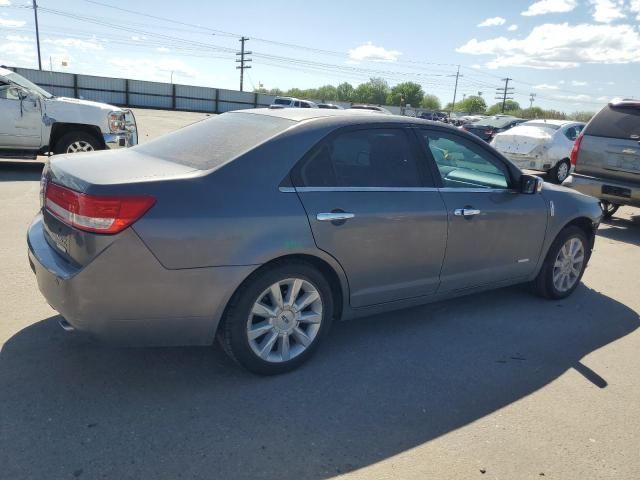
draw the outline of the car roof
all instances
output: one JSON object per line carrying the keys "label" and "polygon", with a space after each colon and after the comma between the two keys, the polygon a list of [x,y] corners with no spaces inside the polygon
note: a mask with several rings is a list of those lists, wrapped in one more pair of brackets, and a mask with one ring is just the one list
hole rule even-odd
{"label": "car roof", "polygon": [[305,122],[319,120],[321,119],[331,121],[337,125],[358,123],[360,119],[366,123],[397,123],[442,126],[442,124],[418,118],[391,114],[389,115],[383,115],[375,111],[355,109],[345,109],[341,110],[335,109],[278,109],[261,108],[257,109],[246,109],[229,112],[226,114],[249,114],[269,116],[286,119],[297,122]]}
{"label": "car roof", "polygon": [[566,120],[559,120],[551,119],[547,120],[543,119],[530,119],[532,120],[527,120],[526,124],[527,123],[535,123],[542,124],[546,123],[547,124],[559,126],[561,127],[565,125],[579,123],[583,123],[581,122]]}
{"label": "car roof", "polygon": [[11,73],[15,73],[13,71],[0,67],[0,75],[5,76]]}

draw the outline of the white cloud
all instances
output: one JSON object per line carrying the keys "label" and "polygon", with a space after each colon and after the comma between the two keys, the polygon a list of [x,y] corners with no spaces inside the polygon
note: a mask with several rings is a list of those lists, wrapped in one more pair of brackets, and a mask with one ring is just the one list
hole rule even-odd
{"label": "white cloud", "polygon": [[0,58],[2,58],[4,63],[16,65],[18,64],[25,65],[33,64],[36,58],[35,49],[32,42],[26,43],[22,41],[13,41],[9,40],[0,42]]}
{"label": "white cloud", "polygon": [[583,94],[579,94],[577,95],[554,95],[554,98],[567,101],[576,102],[580,103],[581,102],[590,102],[594,99],[589,95]]}
{"label": "white cloud", "polygon": [[618,19],[625,18],[625,14],[622,12],[623,4],[622,0],[590,0],[591,5],[594,7],[593,16],[594,20],[601,23],[610,23]]}
{"label": "white cloud", "polygon": [[621,64],[640,62],[640,57],[636,54],[640,49],[640,33],[630,25],[596,25],[588,24],[572,25],[564,24],[545,24],[535,27],[526,38],[520,39],[501,37],[480,41],[474,38],[455,50],[459,52],[474,55],[486,55],[494,57],[485,66],[493,69],[503,67],[514,66],[544,69],[557,68],[574,68],[582,63]]}
{"label": "white cloud", "polygon": [[57,39],[45,38],[44,43],[53,45],[60,48],[74,48],[82,51],[93,50],[102,50],[103,46],[99,43],[93,40],[84,40],[73,38],[59,38]]}
{"label": "white cloud", "polygon": [[118,77],[135,78],[150,80],[168,82],[173,71],[174,81],[177,77],[190,78],[197,77],[198,72],[182,61],[178,59],[166,58],[159,59],[147,58],[112,58],[109,63],[118,70]]}
{"label": "white cloud", "polygon": [[611,97],[607,96],[600,96],[602,97],[598,97],[596,100],[600,102],[606,103],[610,101]]}
{"label": "white cloud", "polygon": [[8,35],[7,34],[6,39],[13,42],[29,42],[33,41],[33,39],[29,37],[25,36],[15,35]]}
{"label": "white cloud", "polygon": [[629,10],[633,13],[637,15],[635,19],[640,21],[640,0],[630,0],[629,3]]}
{"label": "white cloud", "polygon": [[587,86],[588,84],[588,82],[584,81],[580,81],[574,80],[571,82],[572,86]]}
{"label": "white cloud", "polygon": [[159,52],[161,52],[165,53],[170,51],[170,49],[166,47],[159,47],[155,49]]}
{"label": "white cloud", "polygon": [[9,19],[0,18],[0,27],[6,27],[10,28],[17,27],[23,27],[26,23],[25,21]]}
{"label": "white cloud", "polygon": [[540,85],[536,85],[532,88],[536,89],[543,90],[558,90],[559,88],[558,86],[549,84],[538,84]]}
{"label": "white cloud", "polygon": [[518,25],[514,24],[510,25],[507,29],[509,31],[514,31],[518,30]]}
{"label": "white cloud", "polygon": [[521,15],[526,16],[534,16],[552,13],[565,13],[573,10],[577,4],[577,0],[540,0],[530,5],[527,10],[521,12]]}
{"label": "white cloud", "polygon": [[375,46],[370,42],[349,50],[349,58],[356,61],[362,61],[367,60],[378,61],[395,62],[402,53],[395,50],[388,50],[382,47]]}
{"label": "white cloud", "polygon": [[0,6],[10,6],[11,4],[10,0],[0,0]]}
{"label": "white cloud", "polygon": [[485,19],[485,20],[477,25],[479,27],[485,27],[500,26],[505,24],[506,23],[506,19],[498,16],[499,17],[493,17]]}
{"label": "white cloud", "polygon": [[615,85],[615,82],[613,81],[609,81],[608,80],[607,85]]}

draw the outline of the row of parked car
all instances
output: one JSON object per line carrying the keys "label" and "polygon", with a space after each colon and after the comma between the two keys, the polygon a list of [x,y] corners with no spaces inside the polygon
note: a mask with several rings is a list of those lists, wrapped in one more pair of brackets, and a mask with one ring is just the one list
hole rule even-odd
{"label": "row of parked car", "polygon": [[[273,109],[284,108],[309,108],[332,109],[345,109],[341,105],[329,103],[318,103],[307,100],[303,100],[293,97],[276,97],[271,104],[269,108]],[[347,108],[352,109],[367,110],[387,114],[392,114],[389,110],[379,105],[363,104],[353,104]]]}

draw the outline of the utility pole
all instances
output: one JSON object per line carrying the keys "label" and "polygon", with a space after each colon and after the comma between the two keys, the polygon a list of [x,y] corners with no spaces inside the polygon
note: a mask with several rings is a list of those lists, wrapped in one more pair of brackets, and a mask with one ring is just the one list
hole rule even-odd
{"label": "utility pole", "polygon": [[245,51],[245,43],[249,38],[242,36],[239,40],[241,43],[241,51],[236,53],[236,55],[240,55],[240,59],[236,59],[236,63],[237,62],[241,64],[235,68],[240,70],[240,91],[243,91],[244,74],[244,70],[252,67],[244,64],[253,60],[245,56],[253,53],[250,51]]}
{"label": "utility pole", "polygon": [[455,108],[455,104],[457,92],[458,82],[460,76],[460,65],[458,65],[457,72],[455,76],[456,77],[454,91],[453,100],[451,108],[449,112],[449,119],[451,118],[451,114],[452,112]]}
{"label": "utility pole", "polygon": [[504,78],[503,81],[505,81],[505,87],[503,88],[501,87],[496,89],[496,99],[502,100],[502,108],[501,110],[504,115],[504,111],[505,113],[506,100],[512,100],[514,91],[513,87],[509,87],[508,85],[512,78]]}
{"label": "utility pole", "polygon": [[41,72],[42,68],[41,56],[40,43],[39,32],[37,6],[36,0],[33,0],[33,5],[35,21],[36,39],[37,43],[38,63],[39,69]]}
{"label": "utility pole", "polygon": [[536,96],[536,94],[534,93],[530,93],[530,106],[529,108],[531,109],[533,105],[534,100]]}

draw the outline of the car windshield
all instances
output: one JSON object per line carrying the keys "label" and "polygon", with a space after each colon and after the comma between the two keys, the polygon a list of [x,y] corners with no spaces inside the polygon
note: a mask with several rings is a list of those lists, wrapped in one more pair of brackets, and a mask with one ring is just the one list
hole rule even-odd
{"label": "car windshield", "polygon": [[477,122],[474,122],[474,126],[501,128],[511,123],[515,120],[515,117],[494,117],[492,118],[483,119]]}
{"label": "car windshield", "polygon": [[41,95],[46,98],[51,98],[54,96],[38,86],[16,73],[13,72],[5,75],[5,77],[10,81],[24,88],[37,93]]}
{"label": "car windshield", "polygon": [[265,115],[230,112],[201,121],[161,137],[157,139],[132,148],[141,153],[202,170],[208,170],[219,166],[239,156],[295,124],[292,120]]}

